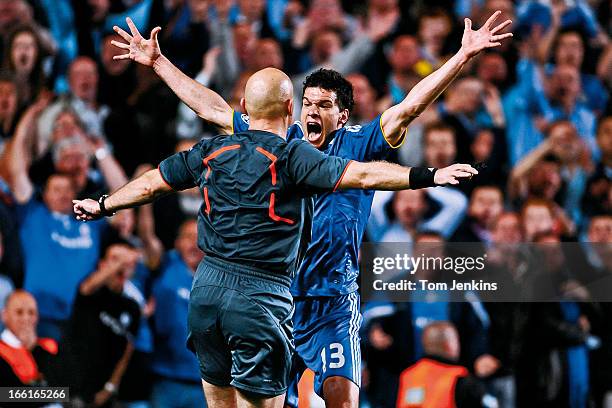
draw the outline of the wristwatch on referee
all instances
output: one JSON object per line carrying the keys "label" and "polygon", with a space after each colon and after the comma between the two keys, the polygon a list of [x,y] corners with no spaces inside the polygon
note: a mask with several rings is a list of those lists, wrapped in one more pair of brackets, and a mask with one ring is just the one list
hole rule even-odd
{"label": "wristwatch on referee", "polygon": [[115,214],[115,212],[112,212],[108,211],[105,205],[105,201],[109,196],[108,194],[104,194],[98,199],[98,203],[100,208],[100,215],[104,217],[111,216]]}
{"label": "wristwatch on referee", "polygon": [[103,389],[111,394],[115,394],[117,391],[117,386],[113,383],[109,381],[107,382],[106,382]]}

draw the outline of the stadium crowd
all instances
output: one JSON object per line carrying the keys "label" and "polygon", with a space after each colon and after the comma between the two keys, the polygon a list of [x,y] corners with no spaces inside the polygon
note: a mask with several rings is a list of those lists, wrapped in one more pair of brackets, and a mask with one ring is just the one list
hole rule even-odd
{"label": "stadium crowd", "polygon": [[[0,0],[0,303],[3,307],[0,346],[0,385],[70,385],[74,400],[101,406],[120,403],[129,407],[192,407],[204,405],[197,360],[185,346],[188,302],[192,275],[203,255],[196,245],[196,218],[202,199],[196,188],[169,196],[138,210],[124,210],[106,220],[81,224],[72,213],[72,199],[101,196],[156,165],[164,158],[218,132],[184,105],[147,66],[112,59],[123,52],[110,43],[121,39],[111,27],[125,27],[125,16],[130,16],[143,34],[162,26],[159,38],[165,56],[200,83],[218,92],[238,111],[248,76],[269,65],[286,71],[293,79],[298,99],[306,75],[321,67],[337,70],[348,78],[354,89],[354,105],[348,125],[364,124],[400,101],[417,82],[440,66],[460,45],[463,16],[470,16],[477,27],[497,9],[513,21],[514,38],[492,52],[484,53],[457,78],[441,98],[410,125],[406,140],[391,160],[407,166],[445,167],[456,162],[485,164],[471,183],[459,186],[376,193],[365,241],[376,242],[476,242],[488,246],[497,243],[575,242],[583,253],[584,263],[558,261],[556,265],[566,289],[563,301],[542,303],[486,303],[473,299],[460,303],[363,304],[362,345],[365,371],[361,398],[363,407],[395,407],[402,371],[428,352],[420,339],[426,327],[436,321],[451,321],[459,332],[459,361],[499,402],[500,407],[612,407],[612,303],[591,301],[588,284],[577,280],[573,267],[588,269],[595,282],[611,276],[612,210],[612,1],[415,0]],[[520,257],[509,251],[498,259],[519,281],[522,269]],[[24,369],[19,363],[24,348],[37,363]]]}

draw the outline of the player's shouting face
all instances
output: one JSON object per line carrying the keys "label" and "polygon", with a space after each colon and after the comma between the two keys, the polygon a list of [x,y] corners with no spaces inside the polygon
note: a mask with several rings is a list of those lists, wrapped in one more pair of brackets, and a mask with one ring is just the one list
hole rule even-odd
{"label": "player's shouting face", "polygon": [[337,72],[329,70],[319,70],[309,76],[305,81],[301,115],[301,120],[307,140],[317,148],[324,146],[330,133],[343,127],[348,120],[351,109],[354,103],[352,85]]}

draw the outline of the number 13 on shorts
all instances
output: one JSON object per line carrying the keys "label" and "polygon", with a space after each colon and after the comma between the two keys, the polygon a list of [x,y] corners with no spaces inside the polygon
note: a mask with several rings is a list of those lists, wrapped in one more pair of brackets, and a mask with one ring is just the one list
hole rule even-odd
{"label": "number 13 on shorts", "polygon": [[342,368],[345,364],[346,360],[344,356],[344,346],[340,343],[331,343],[328,347],[324,347],[321,351],[322,369],[324,374],[329,366],[330,369],[337,369]]}

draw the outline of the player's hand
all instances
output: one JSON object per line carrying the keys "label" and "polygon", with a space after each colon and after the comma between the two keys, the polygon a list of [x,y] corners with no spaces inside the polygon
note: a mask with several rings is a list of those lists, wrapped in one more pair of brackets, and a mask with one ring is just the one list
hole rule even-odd
{"label": "player's hand", "polygon": [[454,185],[459,184],[461,179],[469,179],[473,176],[478,174],[477,170],[471,166],[467,164],[453,164],[453,165],[443,168],[437,170],[434,176],[434,181],[436,185],[444,185],[449,184]]}
{"label": "player's hand", "polygon": [[101,211],[99,203],[97,201],[90,199],[83,200],[73,200],[73,209],[77,219],[83,221],[88,221],[95,220],[101,218]]}
{"label": "player's hand", "polygon": [[472,30],[472,22],[469,18],[465,18],[465,26],[462,41],[462,50],[468,58],[472,58],[484,49],[497,47],[501,45],[500,41],[513,36],[512,33],[497,34],[502,30],[511,24],[512,20],[508,20],[494,27],[492,26],[501,13],[501,11],[496,11],[485,23],[479,30]]}
{"label": "player's hand", "polygon": [[127,43],[111,40],[112,45],[125,50],[127,54],[118,55],[113,57],[114,60],[130,59],[147,66],[153,66],[156,60],[161,56],[161,52],[157,36],[161,29],[160,27],[155,27],[152,31],[148,40],[142,37],[132,20],[128,17],[126,21],[131,31],[131,35],[116,25],[113,27],[114,31],[122,37]]}

